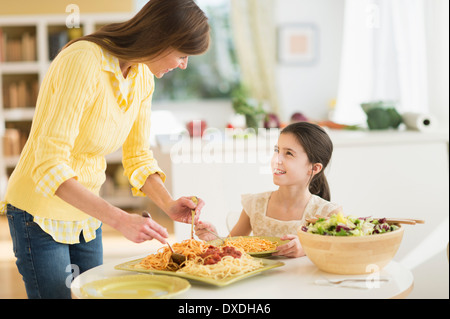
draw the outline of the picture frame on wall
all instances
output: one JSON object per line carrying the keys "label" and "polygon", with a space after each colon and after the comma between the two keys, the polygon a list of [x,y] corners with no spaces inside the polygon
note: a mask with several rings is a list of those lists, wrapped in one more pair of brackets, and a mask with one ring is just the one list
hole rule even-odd
{"label": "picture frame on wall", "polygon": [[296,65],[314,65],[318,60],[318,29],[316,25],[309,23],[304,23],[300,24],[289,24],[280,27],[278,31],[278,60],[281,64]]}

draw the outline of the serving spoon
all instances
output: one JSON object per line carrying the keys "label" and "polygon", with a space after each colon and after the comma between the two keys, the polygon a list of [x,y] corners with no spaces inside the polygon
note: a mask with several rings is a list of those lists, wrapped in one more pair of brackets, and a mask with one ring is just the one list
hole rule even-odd
{"label": "serving spoon", "polygon": [[[168,246],[172,253],[171,257],[174,262],[179,265],[186,261],[186,256],[182,254],[176,253],[174,251],[169,243],[170,242],[166,242]],[[145,210],[142,214],[142,216],[148,218],[152,218],[150,214],[146,211]]]}
{"label": "serving spoon", "polygon": [[186,256],[178,253],[175,253],[168,241],[167,244],[172,253],[171,257],[174,262],[179,265],[186,261]]}

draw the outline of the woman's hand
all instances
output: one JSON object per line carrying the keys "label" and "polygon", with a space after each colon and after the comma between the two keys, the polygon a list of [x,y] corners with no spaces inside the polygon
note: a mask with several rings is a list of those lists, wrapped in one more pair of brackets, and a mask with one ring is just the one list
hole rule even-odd
{"label": "woman's hand", "polygon": [[71,178],[62,183],[56,191],[56,195],[63,200],[82,211],[98,219],[103,223],[107,224],[121,232],[126,238],[134,242],[139,243],[143,242],[147,240],[156,239],[165,245],[168,234],[166,229],[150,218],[145,218],[139,215],[129,213],[108,203],[103,199],[97,196],[88,190],[74,178]]}
{"label": "woman's hand", "polygon": [[217,233],[215,228],[211,223],[202,221],[200,221],[194,225],[196,226],[194,227],[196,236],[200,239],[206,241],[210,241],[216,239],[218,238],[206,230],[207,229],[215,233]]}
{"label": "woman's hand", "polygon": [[155,221],[151,218],[145,217],[135,214],[126,214],[123,218],[122,222],[118,225],[117,229],[128,239],[136,243],[141,243],[145,241],[155,239],[164,244],[166,243],[166,238],[168,238],[168,234],[167,229],[160,225]]}
{"label": "woman's hand", "polygon": [[191,211],[195,209],[195,214],[194,223],[198,222],[201,210],[205,204],[203,200],[197,197],[198,203],[196,204],[192,201],[191,197],[182,197],[170,202],[166,210],[165,210],[167,214],[172,220],[184,223],[188,223],[188,224],[192,222],[192,215]]}
{"label": "woman's hand", "polygon": [[201,198],[197,198],[198,202],[196,205],[192,200],[191,197],[181,197],[175,201],[165,187],[159,174],[152,174],[147,179],[144,185],[141,189],[146,195],[174,221],[186,223],[191,223],[192,219],[191,210],[195,210],[195,221],[197,222],[199,218],[201,210],[205,203]]}
{"label": "woman's hand", "polygon": [[294,258],[297,257],[305,256],[305,255],[304,251],[300,243],[299,238],[295,235],[286,235],[279,238],[282,240],[289,240],[289,242],[285,244],[281,245],[277,247],[277,252],[272,254],[272,255],[277,256],[282,256]]}

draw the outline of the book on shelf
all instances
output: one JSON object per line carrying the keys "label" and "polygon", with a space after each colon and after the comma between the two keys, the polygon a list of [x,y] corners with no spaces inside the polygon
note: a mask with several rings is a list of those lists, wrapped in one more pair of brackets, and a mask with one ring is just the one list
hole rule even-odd
{"label": "book on shelf", "polygon": [[21,47],[22,53],[22,60],[25,61],[35,61],[37,60],[36,51],[36,36],[32,35],[27,32],[25,32],[22,37],[22,49]]}
{"label": "book on shelf", "polygon": [[3,156],[8,157],[19,156],[27,140],[29,133],[15,128],[6,128],[4,132],[3,139]]}
{"label": "book on shelf", "polygon": [[61,49],[69,40],[68,34],[67,31],[63,30],[63,31],[53,33],[48,35],[49,41],[49,59],[50,61],[54,59]]}
{"label": "book on shelf", "polygon": [[5,39],[3,35],[3,30],[4,29],[0,28],[0,62],[3,62],[4,60],[4,53],[5,43]]}
{"label": "book on shelf", "polygon": [[34,80],[24,80],[8,82],[4,82],[3,87],[3,105],[5,109],[19,108],[30,107],[35,106],[37,100],[38,92],[38,80],[36,79]]}
{"label": "book on shelf", "polygon": [[37,57],[36,52],[36,36],[28,32],[24,32],[20,37],[8,37],[7,33],[0,29],[0,62],[11,62],[32,61],[36,61]]}
{"label": "book on shelf", "polygon": [[58,31],[54,31],[49,33],[48,37],[49,41],[49,61],[53,60],[63,47],[70,41],[77,38],[82,36],[82,28],[73,28],[69,29],[65,28]]}

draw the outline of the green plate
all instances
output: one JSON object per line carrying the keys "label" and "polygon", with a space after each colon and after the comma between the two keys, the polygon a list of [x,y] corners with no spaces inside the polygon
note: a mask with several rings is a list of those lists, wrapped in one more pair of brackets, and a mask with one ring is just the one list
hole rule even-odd
{"label": "green plate", "polygon": [[[225,239],[231,240],[241,238],[241,237],[246,238],[258,238],[267,240],[271,241],[275,243],[279,246],[289,242],[289,240],[282,240],[278,237],[262,236],[236,236],[234,237],[228,237]],[[249,255],[256,257],[267,257],[272,255],[277,250],[267,250],[269,251],[257,252],[248,252]],[[218,239],[214,240],[208,241],[208,245],[209,244],[217,246],[221,246],[222,244],[222,240]]]}
{"label": "green plate", "polygon": [[140,263],[143,258],[134,260],[117,265],[114,269],[146,273],[153,274],[165,275],[169,275],[192,280],[198,281],[220,287],[226,286],[237,281],[241,280],[270,269],[282,266],[285,264],[279,261],[265,259],[261,259],[263,266],[260,268],[244,274],[232,276],[222,279],[215,279],[209,278],[188,274],[183,273],[179,273],[172,271],[157,270],[149,269],[143,269],[135,268],[134,266]]}
{"label": "green plate", "polygon": [[167,299],[183,292],[189,289],[190,285],[188,281],[184,279],[171,276],[163,276],[141,275],[133,275],[114,277],[99,280],[88,283],[81,287],[81,292],[83,296],[87,298],[106,299]]}

